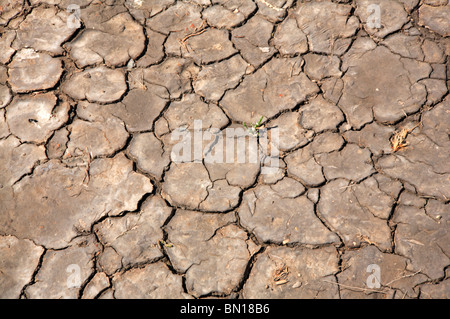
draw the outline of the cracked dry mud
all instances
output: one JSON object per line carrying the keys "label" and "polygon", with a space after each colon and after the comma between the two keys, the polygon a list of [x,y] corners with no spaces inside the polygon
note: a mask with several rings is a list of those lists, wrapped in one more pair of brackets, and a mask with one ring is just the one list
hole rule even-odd
{"label": "cracked dry mud", "polygon": [[[450,0],[189,0],[0,0],[0,298],[450,298],[450,95]],[[170,156],[179,146],[171,135],[179,129],[204,136],[204,140],[193,145],[212,157],[211,145],[244,144],[264,137],[246,134],[241,122],[256,123],[260,118],[267,131],[277,128],[279,164],[271,173],[263,173],[274,148],[254,162],[241,163],[230,153],[231,162],[216,163],[205,160],[178,163]],[[391,137],[405,128],[407,135],[398,151],[392,148]],[[380,282],[375,287],[368,282],[371,266],[378,266]],[[240,127],[242,135],[222,137],[218,132]],[[373,26],[373,4],[380,8],[380,27]],[[80,7],[80,22],[67,7],[71,4]],[[202,131],[195,131],[195,120],[202,120]]]}

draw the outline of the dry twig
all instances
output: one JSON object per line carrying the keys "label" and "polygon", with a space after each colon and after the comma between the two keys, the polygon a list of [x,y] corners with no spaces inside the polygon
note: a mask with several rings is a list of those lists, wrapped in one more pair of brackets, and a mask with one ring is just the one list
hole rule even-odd
{"label": "dry twig", "polygon": [[181,40],[179,39],[178,41],[184,48],[188,53],[189,51],[186,42],[189,38],[199,35],[203,33],[207,30],[205,27],[205,21],[202,21],[202,24],[198,27],[195,28],[193,32],[189,34],[182,39]]}
{"label": "dry twig", "polygon": [[388,292],[383,291],[379,290],[364,288],[352,286],[346,285],[336,282],[334,282],[326,280],[322,280],[322,281],[329,283],[338,285],[345,288],[362,291],[367,292],[365,291],[372,292],[387,294]]}
{"label": "dry twig", "polygon": [[89,169],[90,171],[90,166],[92,158],[91,159],[91,154],[88,149],[88,147],[86,147],[86,151],[88,156],[88,160],[85,171],[85,175],[83,179],[83,184],[85,181],[87,177],[87,182],[89,182],[90,178]]}

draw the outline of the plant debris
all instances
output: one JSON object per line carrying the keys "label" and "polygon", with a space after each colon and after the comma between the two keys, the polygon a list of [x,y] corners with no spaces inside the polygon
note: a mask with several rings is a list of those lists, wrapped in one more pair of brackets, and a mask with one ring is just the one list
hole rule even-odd
{"label": "plant debris", "polygon": [[273,281],[274,281],[276,285],[280,285],[285,284],[288,282],[287,278],[289,274],[289,270],[287,266],[284,263],[283,265],[277,268],[274,272],[273,277]]}
{"label": "plant debris", "polygon": [[406,148],[409,144],[405,141],[409,133],[410,133],[421,123],[419,123],[409,130],[404,128],[403,128],[399,131],[394,132],[393,136],[390,139],[391,145],[391,149],[395,152],[401,149]]}
{"label": "plant debris", "polygon": [[191,27],[194,27],[194,29],[194,31],[186,36],[182,39],[179,39],[178,42],[184,47],[187,52],[189,52],[189,49],[185,41],[194,36],[195,36],[199,35],[203,33],[208,29],[206,29],[207,25],[206,26],[205,21],[202,21],[202,23],[199,27],[195,27],[194,26],[195,25],[191,24]]}
{"label": "plant debris", "polygon": [[394,133],[390,140],[391,144],[391,149],[395,152],[408,146],[408,142],[405,142],[405,140],[408,134],[408,130],[403,128],[400,132],[394,132]]}

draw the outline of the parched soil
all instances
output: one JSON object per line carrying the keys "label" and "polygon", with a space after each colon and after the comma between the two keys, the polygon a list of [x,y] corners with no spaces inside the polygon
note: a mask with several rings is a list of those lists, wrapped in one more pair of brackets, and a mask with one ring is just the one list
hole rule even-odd
{"label": "parched soil", "polygon": [[[450,298],[450,95],[450,0],[59,0],[0,0],[0,298],[421,298]],[[242,155],[227,148],[222,155],[228,160],[216,161],[219,147],[230,144],[244,147]],[[251,142],[260,150],[255,161],[241,160],[252,155]],[[180,161],[174,156],[185,144],[184,152],[191,160]],[[230,138],[225,132],[239,132]],[[263,141],[270,143],[262,152]]]}

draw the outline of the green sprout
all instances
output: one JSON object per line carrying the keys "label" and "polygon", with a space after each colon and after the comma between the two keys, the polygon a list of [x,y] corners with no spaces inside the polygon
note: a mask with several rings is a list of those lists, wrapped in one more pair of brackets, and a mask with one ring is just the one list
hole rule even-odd
{"label": "green sprout", "polygon": [[171,243],[167,242],[163,240],[160,240],[160,244],[164,247],[168,248],[172,248],[174,245]]}
{"label": "green sprout", "polygon": [[252,123],[250,129],[244,121],[243,124],[243,125],[249,133],[255,136],[259,136],[259,132],[258,130],[260,129],[261,123],[263,119],[263,116],[261,116],[261,117],[257,123]]}

